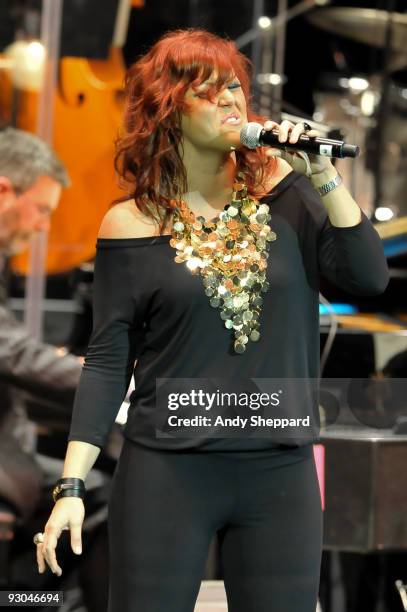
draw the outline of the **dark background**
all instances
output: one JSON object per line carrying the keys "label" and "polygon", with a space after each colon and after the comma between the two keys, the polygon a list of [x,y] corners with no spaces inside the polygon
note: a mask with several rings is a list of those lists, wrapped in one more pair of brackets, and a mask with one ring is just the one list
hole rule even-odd
{"label": "dark background", "polygon": [[[381,71],[383,64],[383,53],[379,50],[318,29],[309,23],[305,14],[291,20],[287,25],[285,68],[287,79],[283,92],[284,99],[308,114],[312,114],[313,108],[312,92],[318,87],[321,73],[328,72],[343,73],[335,66],[334,51],[341,51],[348,66],[345,76],[350,76],[356,73],[369,75]],[[226,35],[234,39],[250,29],[252,21],[253,2],[249,0],[197,0],[197,9],[194,16],[188,0],[166,0],[164,9],[161,0],[147,0],[144,9],[134,10],[132,14],[125,51],[126,61],[132,61],[143,52],[166,30],[190,25],[191,17],[196,17],[191,25],[203,27],[221,35]],[[365,0],[349,0],[345,1],[333,0],[330,6],[335,7],[343,6],[383,9],[390,3],[386,0],[371,1]],[[265,14],[270,17],[276,16],[277,4],[276,0],[265,0]],[[396,81],[407,82],[407,71],[393,74]],[[396,10],[403,12],[407,7],[405,0],[396,0]],[[251,45],[241,50],[251,57]],[[299,1],[288,0],[288,7],[295,6]]]}
{"label": "dark background", "polygon": [[[283,92],[283,99],[307,115],[313,114],[313,92],[321,87],[324,74],[331,73],[340,76],[364,75],[368,76],[382,72],[384,59],[382,51],[318,29],[309,23],[306,14],[295,18],[288,23],[286,43],[285,73],[287,80]],[[127,40],[124,49],[125,59],[128,64],[134,61],[143,53],[167,30],[195,26],[206,28],[216,33],[235,39],[251,28],[254,1],[250,0],[145,0],[145,8],[132,8]],[[118,0],[64,0],[63,27],[61,47],[62,54],[106,58],[112,36]],[[0,50],[14,40],[16,30],[21,27],[28,8],[31,13],[28,25],[34,35],[38,35],[39,19],[35,20],[35,13],[39,14],[41,0],[0,0]],[[407,8],[405,0],[332,0],[330,7],[357,7],[388,10],[393,6],[396,11],[405,12]],[[277,0],[265,0],[265,14],[271,17],[276,16]],[[407,71],[403,70],[392,74],[392,79],[396,84],[407,85]],[[334,53],[342,57],[340,67],[334,62]],[[251,58],[251,44],[241,50]],[[288,7],[298,4],[299,0],[289,0]]]}

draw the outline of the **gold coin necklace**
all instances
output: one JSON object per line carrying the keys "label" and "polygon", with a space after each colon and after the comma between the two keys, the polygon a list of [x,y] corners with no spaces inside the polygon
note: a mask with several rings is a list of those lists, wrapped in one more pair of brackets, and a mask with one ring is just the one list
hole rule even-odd
{"label": "gold coin necklace", "polygon": [[184,262],[192,274],[200,274],[211,306],[220,309],[220,316],[226,328],[234,331],[234,349],[236,353],[243,353],[249,340],[256,342],[260,339],[259,320],[263,300],[261,293],[266,293],[270,286],[266,278],[269,243],[278,237],[267,223],[271,218],[269,206],[248,196],[246,186],[241,183],[235,183],[232,200],[214,220],[206,221],[204,217],[195,215],[184,201],[173,202],[174,214],[170,245],[176,249],[175,262],[180,263]]}

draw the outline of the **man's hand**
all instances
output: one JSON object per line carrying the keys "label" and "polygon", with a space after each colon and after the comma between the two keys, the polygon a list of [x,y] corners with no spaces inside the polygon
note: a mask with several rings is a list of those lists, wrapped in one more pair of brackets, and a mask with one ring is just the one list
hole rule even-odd
{"label": "man's hand", "polygon": [[[69,354],[69,352],[66,347],[60,346],[61,347],[56,347],[56,351],[57,355],[61,357]],[[85,357],[83,356],[78,356],[76,357],[80,364],[83,365],[85,360]]]}

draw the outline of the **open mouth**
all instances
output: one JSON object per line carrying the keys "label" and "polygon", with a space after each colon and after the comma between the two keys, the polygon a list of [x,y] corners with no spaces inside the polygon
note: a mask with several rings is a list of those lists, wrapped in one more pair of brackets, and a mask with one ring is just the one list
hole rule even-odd
{"label": "open mouth", "polygon": [[233,125],[237,125],[241,123],[241,118],[236,114],[229,114],[223,119],[222,120],[221,124]]}

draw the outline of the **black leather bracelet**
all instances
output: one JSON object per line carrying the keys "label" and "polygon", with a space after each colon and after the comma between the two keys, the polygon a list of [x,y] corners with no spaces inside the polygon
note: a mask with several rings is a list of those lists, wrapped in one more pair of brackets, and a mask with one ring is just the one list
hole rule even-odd
{"label": "black leather bracelet", "polygon": [[77,478],[67,478],[69,477],[59,479],[53,488],[52,495],[54,502],[60,497],[63,491],[74,491],[76,496],[80,496],[84,498],[86,491],[85,485],[83,479]]}
{"label": "black leather bracelet", "polygon": [[55,494],[55,496],[53,492],[53,498],[54,502],[63,497],[78,497],[84,500],[85,494],[84,490],[71,488],[72,489],[64,489]]}
{"label": "black leather bracelet", "polygon": [[61,484],[69,484],[73,486],[80,486],[84,488],[85,486],[84,480],[80,478],[74,477],[64,477],[57,480],[56,485]]}

